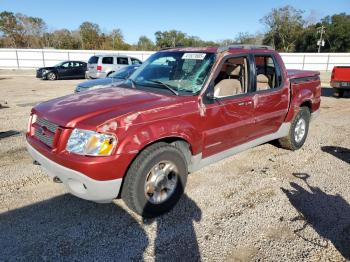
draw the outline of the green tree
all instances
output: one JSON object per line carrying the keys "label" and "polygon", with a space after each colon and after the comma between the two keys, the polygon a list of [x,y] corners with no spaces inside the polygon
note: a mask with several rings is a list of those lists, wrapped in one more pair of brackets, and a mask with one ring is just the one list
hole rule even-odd
{"label": "green tree", "polygon": [[303,10],[298,10],[291,6],[287,6],[280,8],[274,8],[270,13],[263,17],[260,21],[267,26],[267,32],[263,40],[264,44],[272,45],[276,49],[279,51],[288,52],[294,51],[296,42],[301,35],[303,31],[304,20],[303,19]]}
{"label": "green tree", "polygon": [[101,31],[99,25],[94,23],[88,22],[84,22],[80,25],[79,30],[82,41],[82,48],[85,49],[96,49],[100,48],[100,39]]}
{"label": "green tree", "polygon": [[263,42],[264,35],[260,34],[261,33],[251,34],[247,32],[239,32],[237,36],[234,41],[238,44],[246,44],[257,45],[261,45]]}
{"label": "green tree", "polygon": [[36,48],[42,48],[44,45],[43,36],[46,30],[46,24],[42,18],[36,17],[32,17],[24,15],[19,13],[20,14],[16,14],[16,17],[21,26],[27,47]]}
{"label": "green tree", "polygon": [[186,34],[180,31],[175,30],[171,30],[169,31],[159,31],[155,32],[156,41],[156,45],[158,48],[173,47],[179,46],[183,46],[185,41],[184,41],[186,37]]}
{"label": "green tree", "polygon": [[77,34],[73,35],[72,32],[66,29],[60,29],[62,30],[57,30],[52,33],[50,39],[51,40],[50,45],[51,46],[58,49],[77,49],[81,48],[81,43],[79,37]]}
{"label": "green tree", "polygon": [[325,51],[336,52],[350,52],[350,15],[346,15],[345,13],[339,13],[341,14],[336,14],[330,17],[328,16],[321,20],[326,29],[326,33],[325,35],[326,41],[326,45],[324,49]]}
{"label": "green tree", "polygon": [[150,51],[155,50],[155,45],[151,39],[146,36],[142,35],[143,36],[140,36],[138,41],[136,47],[137,50],[141,50]]}
{"label": "green tree", "polygon": [[24,30],[22,26],[19,22],[16,16],[11,12],[4,11],[0,13],[0,31],[3,35],[5,44],[7,42],[8,42],[10,47],[22,47],[25,45]]}

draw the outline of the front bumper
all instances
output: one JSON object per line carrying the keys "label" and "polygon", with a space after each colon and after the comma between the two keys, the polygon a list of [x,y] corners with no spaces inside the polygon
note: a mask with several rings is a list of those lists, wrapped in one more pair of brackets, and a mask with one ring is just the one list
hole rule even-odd
{"label": "front bumper", "polygon": [[36,78],[42,78],[42,70],[37,70],[36,73]]}
{"label": "front bumper", "polygon": [[36,160],[47,173],[49,177],[58,177],[68,189],[70,193],[80,198],[100,203],[106,203],[110,202],[118,196],[121,186],[122,182],[122,178],[117,179],[113,180],[101,181],[95,180],[77,171],[70,169],[59,164],[47,158],[34,148],[27,142],[27,147],[28,151],[34,160]]}

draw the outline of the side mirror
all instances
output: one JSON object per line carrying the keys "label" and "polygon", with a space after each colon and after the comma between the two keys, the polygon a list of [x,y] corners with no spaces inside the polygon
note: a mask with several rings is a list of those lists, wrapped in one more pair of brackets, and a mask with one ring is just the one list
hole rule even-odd
{"label": "side mirror", "polygon": [[206,93],[206,98],[210,100],[216,100],[216,99],[213,92],[211,91],[210,91]]}

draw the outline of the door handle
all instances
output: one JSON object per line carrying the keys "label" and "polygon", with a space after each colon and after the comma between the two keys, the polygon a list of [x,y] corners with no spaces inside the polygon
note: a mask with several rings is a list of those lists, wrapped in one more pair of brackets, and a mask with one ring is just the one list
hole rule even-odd
{"label": "door handle", "polygon": [[253,104],[252,103],[252,101],[247,101],[249,102],[242,102],[238,103],[238,106],[245,106]]}

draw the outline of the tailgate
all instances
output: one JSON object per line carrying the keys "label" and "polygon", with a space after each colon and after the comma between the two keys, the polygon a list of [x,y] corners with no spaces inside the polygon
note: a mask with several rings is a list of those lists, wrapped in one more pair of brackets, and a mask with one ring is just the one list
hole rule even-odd
{"label": "tailgate", "polygon": [[333,81],[337,81],[350,82],[350,66],[338,66],[333,68],[331,80]]}

